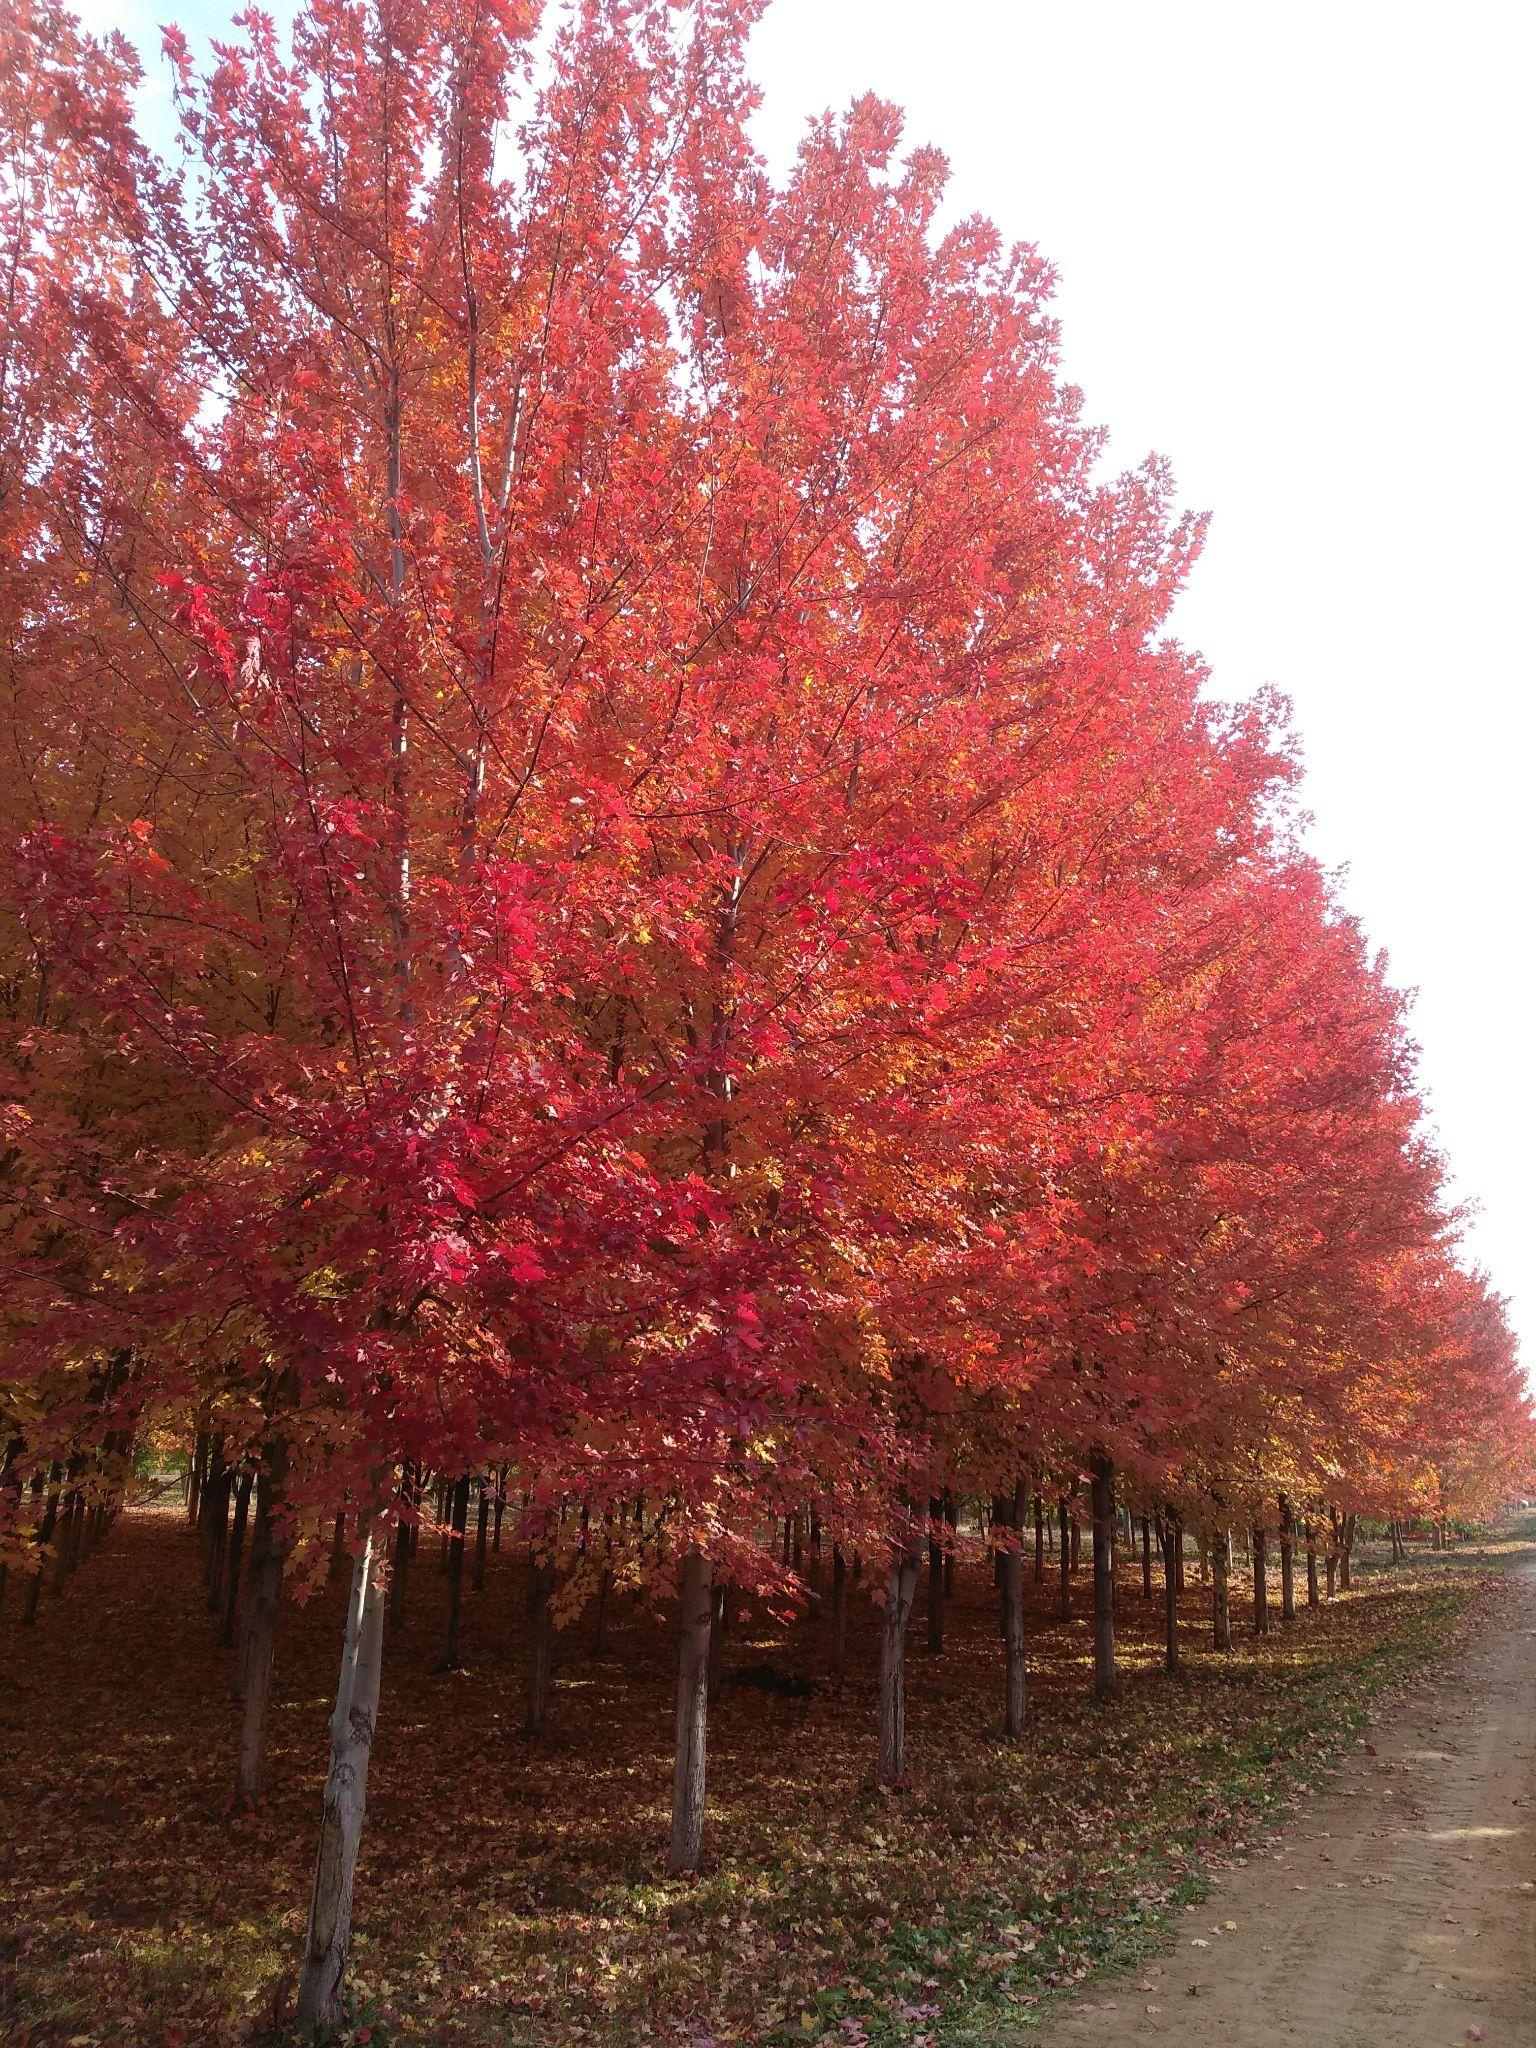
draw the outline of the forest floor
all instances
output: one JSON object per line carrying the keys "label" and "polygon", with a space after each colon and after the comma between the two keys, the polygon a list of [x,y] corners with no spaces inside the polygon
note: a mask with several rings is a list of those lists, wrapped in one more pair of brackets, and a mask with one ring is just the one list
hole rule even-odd
{"label": "forest floor", "polygon": [[[510,1555],[493,1559],[484,1592],[466,1592],[462,1671],[435,1674],[443,1586],[424,1538],[402,1630],[390,1639],[357,1902],[353,2041],[478,2048],[709,2048],[816,2041],[851,2048],[1032,2042],[1052,2011],[1097,2003],[1088,1981],[1181,1943],[1158,1983],[1243,1934],[1207,1935],[1241,1882],[1271,1886],[1242,1912],[1267,1915],[1293,1880],[1313,1885],[1315,1924],[1286,1919],[1273,1963],[1341,1936],[1322,1877],[1288,1878],[1268,1851],[1317,1857],[1294,1842],[1302,1803],[1346,1763],[1424,1811],[1438,1771],[1448,1814],[1483,1811],[1429,1755],[1499,1742],[1456,1659],[1471,1641],[1507,1645],[1487,1674],[1490,1703],[1528,1674],[1531,1543],[1511,1540],[1391,1567],[1363,1555],[1352,1593],[1255,1643],[1234,1597],[1235,1651],[1209,1650],[1208,1599],[1192,1562],[1183,1606],[1188,1670],[1175,1680],[1161,1671],[1159,1592],[1145,1601],[1136,1569],[1122,1575],[1119,1699],[1090,1705],[1087,1548],[1069,1624],[1056,1620],[1054,1583],[1030,1584],[1031,1727],[1022,1746],[1000,1742],[1001,1662],[990,1570],[962,1560],[940,1657],[926,1653],[921,1591],[909,1649],[909,1789],[886,1794],[873,1787],[876,1608],[853,1589],[848,1680],[829,1684],[825,1621],[748,1618],[729,1646],[736,1677],[711,1715],[708,1862],[696,1881],[663,1877],[676,1645],[670,1616],[615,1598],[601,1655],[588,1616],[563,1632],[548,1740],[522,1737],[523,1574]],[[13,1585],[0,1618],[0,2042],[38,2048],[256,2048],[291,1995],[312,1864],[345,1589],[337,1581],[284,1615],[271,1742],[270,1797],[256,1813],[229,1814],[237,1711],[201,1594],[195,1543],[177,1512],[133,1511],[25,1634]],[[1115,2041],[1236,2042],[1248,2034],[1189,2031],[1197,2006],[1180,1979],[1177,2017],[1104,1993]],[[1383,1835],[1341,1868],[1354,1916],[1387,1910],[1370,1878],[1391,1875],[1404,1895],[1412,1845]],[[1438,1659],[1460,1737],[1418,1741],[1419,1709],[1388,1703]],[[1496,1923],[1479,1908],[1439,1924],[1465,1964]],[[1409,1749],[1362,1749],[1366,1712],[1404,1732]],[[1276,1995],[1251,1958],[1244,2004]],[[1452,1984],[1427,1938],[1413,1953]],[[1464,1973],[1469,2026],[1482,2010]]]}
{"label": "forest floor", "polygon": [[1134,2041],[1201,2048],[1445,2048],[1468,2041],[1513,2048],[1536,2045],[1536,1559],[1526,1559],[1513,1576],[1510,1601],[1454,1662],[1372,1719],[1370,1737],[1329,1780],[1328,1792],[1303,1803],[1270,1857],[1221,1874],[1205,1903],[1187,1906],[1169,1959],[1093,1991],[1044,2033],[1046,2048],[1086,2048]]}

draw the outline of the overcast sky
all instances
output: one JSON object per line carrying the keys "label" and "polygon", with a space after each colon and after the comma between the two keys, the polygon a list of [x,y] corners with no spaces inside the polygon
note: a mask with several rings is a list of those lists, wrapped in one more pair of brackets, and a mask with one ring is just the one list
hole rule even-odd
{"label": "overcast sky", "polygon": [[[953,163],[953,212],[987,212],[1009,237],[1031,240],[1057,268],[1066,370],[1111,436],[1116,469],[1154,450],[1171,459],[1186,502],[1213,511],[1212,537],[1173,626],[1208,658],[1226,697],[1272,682],[1290,695],[1304,748],[1315,851],[1346,870],[1342,891],[1401,986],[1411,987],[1432,1117],[1464,1198],[1482,1204],[1468,1242],[1512,1303],[1536,1368],[1536,1099],[1531,1078],[1532,776],[1536,769],[1536,590],[1536,406],[1530,270],[1536,168],[1528,94],[1536,68],[1536,12],[1507,0],[1287,0],[924,0],[777,0],[754,38],[754,68],[766,92],[758,139],[776,168],[787,162],[805,117],[871,89],[907,108],[909,140],[940,146]],[[162,18],[203,33],[232,11],[204,0],[87,0],[87,23],[122,26],[152,63]]]}

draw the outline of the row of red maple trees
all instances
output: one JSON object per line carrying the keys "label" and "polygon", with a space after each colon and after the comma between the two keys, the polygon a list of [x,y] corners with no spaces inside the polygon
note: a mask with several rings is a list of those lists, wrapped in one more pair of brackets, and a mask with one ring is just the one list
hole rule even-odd
{"label": "row of red maple trees", "polygon": [[596,0],[543,22],[534,0],[311,0],[286,40],[250,11],[204,69],[166,32],[179,144],[162,158],[136,129],[132,52],[88,39],[53,0],[19,0],[0,24],[0,472],[4,1069],[0,1545],[26,1569],[123,1485],[137,1442],[180,1434],[221,1517],[247,1514],[247,1737],[258,1761],[272,1622],[343,1511],[357,1557],[301,2015],[319,2020],[339,1997],[390,1570],[433,1476],[462,1511],[471,1474],[515,1474],[521,1538],[547,1570],[562,1526],[604,1529],[603,1557],[677,1582],[683,1637],[673,1866],[698,1858],[708,1639],[724,1585],[794,1593],[776,1531],[809,1512],[837,1557],[888,1558],[880,1766],[901,1771],[900,1644],[934,1497],[990,1501],[1005,1593],[1010,1731],[1022,1724],[1024,1649],[1012,1502],[1091,1477],[1101,1530],[1117,1497],[1209,1531],[1364,1511],[1441,1518],[1494,1500],[1530,1458],[1530,1424],[1500,1303],[1459,1259],[1439,1161],[1423,1135],[1402,1006],[1296,837],[1283,706],[1221,707],[1163,624],[1201,538],[1157,463],[1113,480],[1058,364],[1046,265],[978,220],[942,225],[943,165],[874,100],[815,124],[780,184],[753,152],[744,53],[755,0]]}

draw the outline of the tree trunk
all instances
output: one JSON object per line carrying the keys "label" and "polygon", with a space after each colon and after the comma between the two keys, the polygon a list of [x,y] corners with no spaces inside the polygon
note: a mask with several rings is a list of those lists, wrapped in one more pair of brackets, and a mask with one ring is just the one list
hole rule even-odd
{"label": "tree trunk", "polygon": [[1069,1570],[1074,1577],[1079,1568],[1080,1556],[1081,1525],[1075,1513],[1071,1517],[1069,1527]]}
{"label": "tree trunk", "polygon": [[1113,1699],[1116,1687],[1115,1648],[1115,1530],[1114,1467],[1108,1455],[1099,1452],[1092,1460],[1092,1532],[1094,1599],[1094,1696],[1101,1701]]}
{"label": "tree trunk", "polygon": [[1034,1523],[1034,1578],[1036,1583],[1043,1583],[1044,1571],[1044,1511],[1041,1497],[1037,1491],[1033,1501]]}
{"label": "tree trunk", "polygon": [[847,1605],[847,1571],[844,1551],[840,1546],[834,1546],[831,1617],[831,1668],[834,1679],[840,1684],[844,1676],[846,1665]]}
{"label": "tree trunk", "polygon": [[210,1447],[200,1489],[197,1527],[202,1550],[205,1585],[209,1574],[214,1515],[215,1498],[222,1479],[224,1468],[221,1450],[222,1437]]}
{"label": "tree trunk", "polygon": [[943,1651],[944,1596],[944,1548],[936,1532],[943,1520],[944,1506],[942,1496],[930,1498],[929,1511],[927,1613],[927,1645],[930,1655],[940,1655]]}
{"label": "tree trunk", "polygon": [[400,1517],[396,1524],[393,1541],[393,1563],[389,1581],[387,1603],[387,1624],[392,1629],[398,1629],[404,1620],[407,1568],[414,1551],[414,1523],[407,1518],[407,1511],[420,1506],[420,1475],[413,1463],[407,1461],[402,1466],[399,1490]]}
{"label": "tree trunk", "polygon": [[955,1553],[959,1516],[959,1500],[953,1489],[945,1489],[943,1497],[944,1503],[944,1515],[949,1537],[944,1556],[944,1589],[946,1596],[952,1594],[954,1586]]}
{"label": "tree trunk", "polygon": [[553,1659],[553,1616],[551,1603],[555,1580],[555,1567],[548,1561],[536,1561],[532,1563],[527,1593],[527,1609],[530,1637],[530,1656],[527,1685],[524,1733],[534,1739],[541,1738],[546,1730]]}
{"label": "tree trunk", "polygon": [[1058,1505],[1060,1541],[1059,1558],[1059,1574],[1060,1578],[1059,1607],[1060,1618],[1064,1621],[1071,1620],[1071,1547],[1069,1531],[1069,1505],[1064,1495]]}
{"label": "tree trunk", "polygon": [[1293,1622],[1296,1617],[1294,1570],[1294,1525],[1288,1500],[1282,1496],[1279,1503],[1281,1523],[1280,1538],[1282,1597],[1281,1617],[1283,1624]]}
{"label": "tree trunk", "polygon": [[1210,1545],[1212,1597],[1213,1643],[1218,1651],[1229,1651],[1231,1647],[1229,1572],[1230,1554],[1228,1532],[1219,1529]]}
{"label": "tree trunk", "polygon": [[459,1629],[462,1601],[464,1553],[470,1480],[466,1474],[453,1487],[444,1612],[444,1624],[441,1654],[436,1669],[440,1672],[450,1672],[459,1668]]}
{"label": "tree trunk", "polygon": [[79,1485],[70,1483],[77,1478],[81,1461],[77,1458],[70,1461],[67,1476],[67,1490],[63,1500],[54,1567],[49,1588],[53,1595],[61,1595],[78,1559],[80,1545],[79,1541],[83,1502]]}
{"label": "tree trunk", "polygon": [[220,1454],[215,1453],[215,1472],[204,1490],[205,1585],[209,1613],[219,1613],[222,1603],[222,1572],[227,1543],[232,1473]]}
{"label": "tree trunk", "polygon": [[606,1644],[606,1612],[612,1584],[612,1573],[605,1566],[600,1575],[595,1607],[592,1647],[592,1655],[599,1656],[604,1655]]}
{"label": "tree trunk", "polygon": [[690,1549],[683,1558],[680,1575],[680,1644],[677,1700],[672,1825],[666,1870],[674,1875],[697,1871],[702,1850],[705,1805],[709,1651],[713,1610],[713,1566],[701,1550]]}
{"label": "tree trunk", "polygon": [[486,1571],[490,1508],[489,1490],[483,1476],[479,1482],[475,1555],[472,1580],[472,1591],[484,1590]]}
{"label": "tree trunk", "polygon": [[196,1433],[194,1452],[189,1462],[186,1499],[188,1524],[195,1528],[198,1522],[201,1497],[203,1463],[207,1454],[207,1431],[201,1428]]}
{"label": "tree trunk", "polygon": [[904,1772],[905,1742],[905,1705],[904,1660],[905,1633],[914,1600],[923,1544],[919,1534],[900,1546],[892,1544],[882,1629],[879,1668],[879,1703],[878,1782],[889,1785],[899,1782]]}
{"label": "tree trunk", "polygon": [[[1024,1484],[1021,1478],[1016,1484],[1008,1518],[1015,1544],[1001,1556],[1001,1612],[1004,1616],[1004,1735],[1014,1742],[1024,1733],[1024,1717],[1028,1711],[1028,1666],[1024,1661]],[[1040,1500],[1036,1494],[1034,1536],[1040,1541]]]}
{"label": "tree trunk", "polygon": [[28,1626],[35,1625],[44,1582],[46,1565],[43,1553],[52,1540],[58,1515],[60,1468],[56,1463],[51,1467],[45,1482],[42,1474],[35,1475],[33,1482],[34,1500],[47,1487],[42,1519],[37,1532],[39,1551],[38,1561],[28,1581],[23,1603],[22,1624]]}
{"label": "tree trunk", "polygon": [[218,1639],[220,1647],[229,1647],[235,1643],[241,1566],[253,1480],[252,1472],[246,1471],[240,1477],[236,1491],[233,1524],[229,1538],[224,1607]]}
{"label": "tree trunk", "polygon": [[1142,1562],[1142,1589],[1144,1598],[1150,1600],[1152,1596],[1152,1559],[1150,1518],[1144,1514],[1141,1518]]}
{"label": "tree trunk", "polygon": [[367,1776],[378,1709],[386,1596],[383,1568],[385,1543],[380,1532],[370,1528],[361,1556],[355,1561],[336,1706],[331,1723],[331,1761],[323,1797],[322,1822],[296,2015],[298,2028],[316,2033],[333,2027],[339,2019],[351,1928],[353,1889],[366,1808]]}
{"label": "tree trunk", "polygon": [[1320,1602],[1317,1548],[1315,1526],[1309,1521],[1304,1524],[1307,1579],[1307,1599],[1309,1607],[1316,1608]]}
{"label": "tree trunk", "polygon": [[1342,1542],[1340,1549],[1339,1582],[1341,1592],[1350,1591],[1352,1551],[1356,1525],[1356,1515],[1352,1512],[1344,1517]]}
{"label": "tree trunk", "polygon": [[237,1685],[244,1698],[236,1774],[236,1801],[247,1805],[262,1798],[265,1783],[267,1728],[277,1626],[284,1569],[284,1550],[274,1526],[278,1495],[286,1465],[286,1454],[276,1445],[256,1480],[257,1506],[248,1571],[241,1652],[237,1653]]}
{"label": "tree trunk", "polygon": [[1269,1621],[1267,1575],[1267,1532],[1261,1527],[1256,1526],[1252,1533],[1254,1600],[1253,1630],[1256,1636],[1267,1636],[1269,1632]]}
{"label": "tree trunk", "polygon": [[1025,1652],[1022,1552],[1012,1551],[1004,1557],[1003,1610],[1003,1627],[1005,1662],[1005,1691],[1003,1733],[1009,1739],[1018,1739],[1024,1732],[1027,1709],[1027,1668]]}
{"label": "tree trunk", "polygon": [[707,1703],[712,1707],[719,1701],[725,1681],[725,1644],[729,1623],[728,1587],[718,1582],[712,1588],[711,1623],[708,1662]]}
{"label": "tree trunk", "polygon": [[1177,1517],[1170,1511],[1165,1511],[1161,1519],[1162,1527],[1165,1624],[1165,1667],[1169,1674],[1177,1675],[1181,1669],[1181,1659],[1178,1623],[1178,1596],[1179,1588],[1176,1555],[1182,1544],[1182,1530]]}

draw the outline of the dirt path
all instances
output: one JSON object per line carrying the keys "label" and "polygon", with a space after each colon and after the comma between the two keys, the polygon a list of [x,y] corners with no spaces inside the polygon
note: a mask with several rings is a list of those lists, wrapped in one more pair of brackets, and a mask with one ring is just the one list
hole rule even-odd
{"label": "dirt path", "polygon": [[1171,2048],[1449,2048],[1473,2040],[1498,2048],[1536,2048],[1536,1561],[1519,1567],[1510,1606],[1447,1674],[1396,1703],[1326,1792],[1304,1804],[1271,1856],[1224,1874],[1209,1901],[1185,1912],[1174,1954],[1130,1977],[1093,1989],[1042,2036],[1043,2048],[1161,2042]]}

